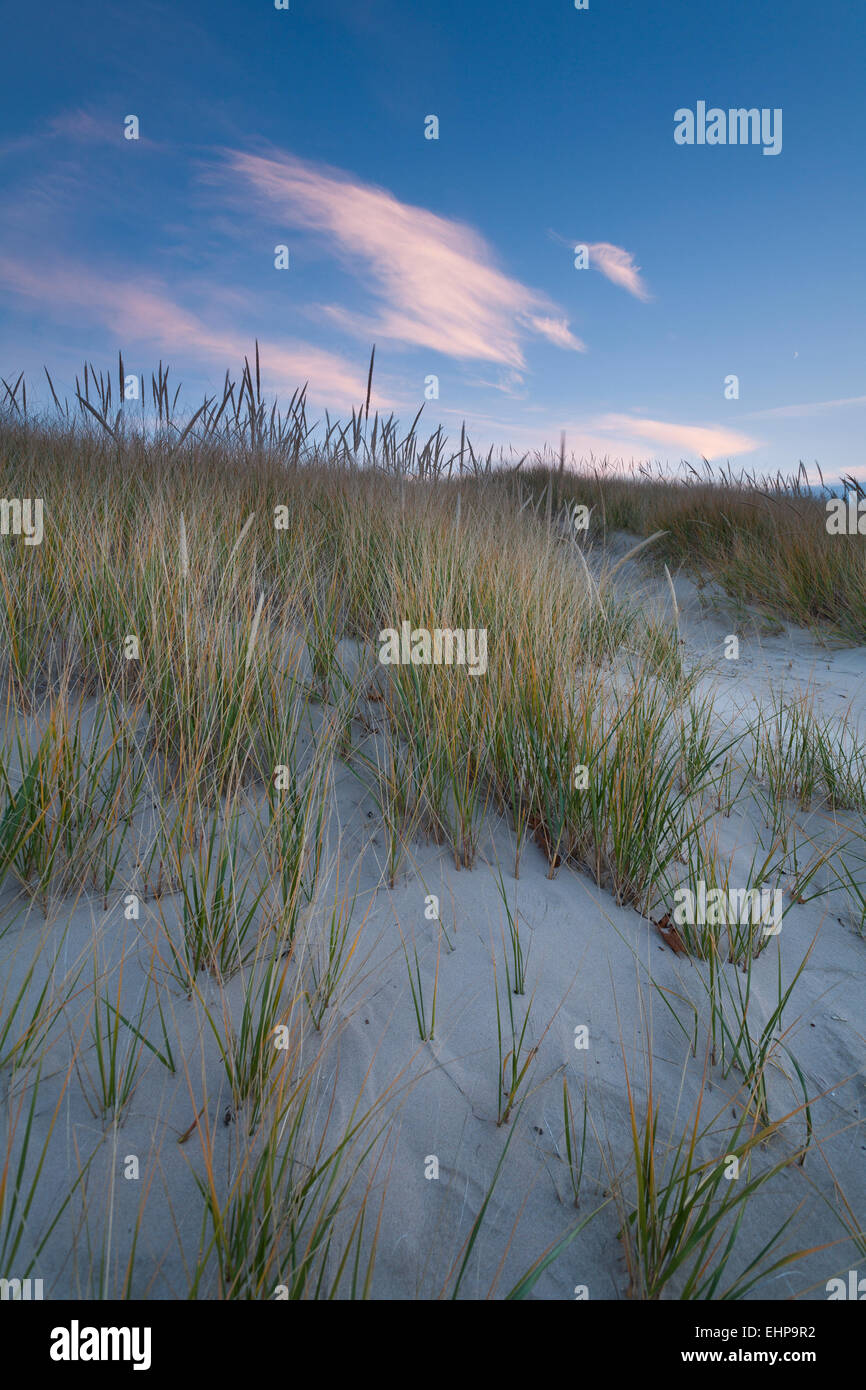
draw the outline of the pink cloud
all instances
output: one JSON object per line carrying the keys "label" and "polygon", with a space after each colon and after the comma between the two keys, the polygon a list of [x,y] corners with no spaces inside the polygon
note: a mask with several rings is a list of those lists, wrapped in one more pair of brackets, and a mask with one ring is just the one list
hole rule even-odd
{"label": "pink cloud", "polygon": [[567,320],[548,317],[534,316],[528,320],[531,327],[539,334],[545,337],[554,345],[567,349],[583,352],[587,350],[585,344],[573,335],[568,325]]}
{"label": "pink cloud", "polygon": [[48,132],[53,135],[78,141],[120,142],[123,132],[122,121],[116,120],[112,123],[98,119],[88,112],[80,108],[62,113],[49,121]]}
{"label": "pink cloud", "polygon": [[759,442],[744,434],[722,426],[701,426],[633,417],[622,414],[609,414],[592,421],[592,428],[605,434],[611,432],[632,440],[645,440],[663,447],[680,451],[684,454],[712,459],[750,452],[760,447]]}
{"label": "pink cloud", "polygon": [[634,264],[633,254],[610,243],[585,243],[588,249],[590,267],[598,270],[615,284],[646,303],[651,297],[640,276],[640,268]]}
{"label": "pink cloud", "polygon": [[484,450],[490,445],[533,457],[545,449],[549,460],[558,460],[561,432],[565,432],[567,467],[574,461],[598,465],[602,460],[627,472],[630,466],[645,462],[667,462],[674,474],[681,459],[726,458],[749,452],[761,447],[760,442],[733,431],[711,426],[701,426],[649,420],[622,414],[611,414],[583,419],[551,418],[549,408],[541,405],[522,409],[519,414],[506,406],[494,416],[475,409],[452,408],[440,402],[437,415],[449,419],[456,431],[465,419],[473,444]]}
{"label": "pink cloud", "polygon": [[[172,355],[184,350],[217,363],[223,368],[250,355],[251,338],[208,327],[196,315],[173,302],[159,287],[150,288],[98,276],[77,265],[38,269],[0,257],[0,281],[7,289],[55,309],[64,306],[88,313],[102,322],[120,341],[149,343]],[[359,403],[366,395],[366,377],[340,356],[301,342],[291,344],[260,342],[260,353],[265,377],[276,389],[291,390],[309,380],[311,397],[344,405]],[[370,399],[377,405],[387,404],[373,394]]]}
{"label": "pink cloud", "polygon": [[[100,143],[114,145],[123,142],[123,120],[97,117],[82,108],[77,108],[59,113],[35,130],[28,133],[0,143],[0,157],[20,154],[35,150],[44,151],[47,141],[54,141],[77,144]],[[139,143],[149,145],[154,143],[141,135]]]}
{"label": "pink cloud", "polygon": [[494,362],[519,370],[524,364],[520,329],[540,334],[560,347],[578,351],[583,348],[553,304],[496,268],[485,241],[471,227],[401,202],[385,189],[361,183],[338,171],[314,166],[289,156],[264,157],[231,150],[225,155],[229,169],[275,208],[287,225],[307,228],[332,236],[342,257],[356,272],[363,271],[365,281],[382,305],[379,318],[370,322],[331,306],[330,315],[369,338],[394,340],[434,349],[455,358]]}
{"label": "pink cloud", "polygon": [[796,404],[748,412],[745,418],[805,418],[828,411],[866,404],[866,395],[857,397],[836,399],[827,401]]}

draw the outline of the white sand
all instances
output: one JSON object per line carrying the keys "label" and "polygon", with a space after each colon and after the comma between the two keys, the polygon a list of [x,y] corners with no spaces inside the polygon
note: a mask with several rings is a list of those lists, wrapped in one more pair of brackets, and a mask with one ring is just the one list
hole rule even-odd
{"label": "white sand", "polygon": [[[620,1177],[631,1194],[623,1052],[641,1104],[648,1043],[663,1141],[686,1128],[706,1066],[706,1008],[694,961],[674,955],[647,921],[566,865],[550,880],[541,850],[528,842],[513,880],[514,834],[496,816],[487,817],[476,869],[457,872],[448,848],[414,841],[393,892],[381,885],[386,852],[377,810],[353,773],[338,768],[332,837],[340,828],[345,868],[361,856],[357,921],[370,909],[343,988],[325,1023],[332,1039],[326,1076],[338,1065],[338,1112],[346,1117],[360,1090],[372,1100],[402,1074],[414,1082],[399,1094],[392,1142],[374,1190],[387,1186],[373,1287],[377,1298],[437,1297],[483,1202],[509,1130],[514,1136],[464,1278],[462,1296],[503,1295],[552,1242],[603,1203]],[[83,1236],[77,1199],[31,1272],[45,1281],[46,1296],[115,1294],[140,1202],[146,1200],[132,1290],[139,1297],[185,1297],[201,1227],[201,1203],[189,1170],[197,1161],[198,1137],[177,1144],[201,1104],[203,1059],[219,1170],[229,1163],[241,1118],[222,1124],[229,1098],[221,1062],[198,1007],[165,978],[160,989],[176,1059],[187,1059],[174,1077],[147,1054],[126,1120],[114,1131],[91,1113],[75,1077],[61,1103],[28,1233],[32,1240],[85,1159],[96,1151],[86,1181],[91,1246]],[[798,1059],[812,1096],[815,1137],[804,1165],[783,1168],[752,1200],[728,1274],[732,1277],[798,1207],[781,1249],[835,1244],[779,1272],[754,1291],[761,1297],[823,1299],[828,1277],[858,1265],[838,1216],[841,1189],[858,1224],[866,1224],[864,976],[866,953],[840,890],[787,912],[782,931],[755,964],[755,1011],[774,1007],[778,953],[786,980],[819,936],[785,1014],[786,1042]],[[676,585],[686,652],[712,663],[704,682],[718,690],[718,711],[732,728],[747,718],[751,701],[773,689],[812,686],[824,711],[861,716],[866,699],[866,648],[830,650],[805,633],[735,618],[729,605],[678,577]],[[528,1041],[539,1049],[527,1081],[525,1107],[507,1126],[497,1127],[497,1040],[492,956],[503,980],[505,916],[494,873],[498,859],[528,954],[527,995],[513,999],[519,1019],[532,996]],[[144,903],[140,923],[124,923],[120,883],[106,913],[96,898],[56,905],[46,929],[56,941],[68,925],[61,960],[89,962],[94,931],[117,960],[126,936],[125,996],[131,1010],[140,996],[156,927],[153,905]],[[576,1286],[587,1286],[590,1299],[624,1299],[629,1286],[616,1203],[610,1200],[538,1282],[533,1297],[571,1299]],[[425,918],[426,894],[436,894],[453,951],[441,942],[435,1040],[420,1043],[397,926],[417,944],[424,981],[432,982],[439,944],[436,923]],[[87,1025],[87,996],[72,1000],[45,1063],[33,1131],[37,1145],[48,1131],[70,1042]],[[579,1126],[584,1082],[590,1102],[580,1212],[574,1210],[563,1153],[562,1074],[568,1077]],[[0,939],[1,967],[14,995],[45,927],[37,908]],[[721,846],[748,869],[756,837],[748,812],[738,807],[720,826]],[[709,1066],[703,1118],[719,1112],[729,1124],[739,1077]],[[658,990],[689,997],[701,1012],[696,1058]],[[669,612],[668,588],[631,563],[617,576],[620,586]],[[772,1118],[797,1105],[796,1088],[778,1066],[768,1079]],[[765,1161],[774,1162],[803,1141],[802,1115],[768,1144]],[[829,818],[817,809],[800,816],[801,825],[823,835]],[[740,661],[723,659],[723,638],[741,632]],[[112,1260],[100,1274],[100,1242],[110,1220]],[[123,1159],[133,1153],[140,1159],[140,1181],[124,1180]],[[11,920],[13,892],[8,882],[0,899],[1,923]],[[238,1015],[242,981],[236,976],[225,991]],[[439,1180],[425,1179],[425,1158],[438,1157]],[[577,1026],[589,1028],[588,1050],[573,1046]],[[200,976],[204,997],[219,1000],[218,989]],[[24,1093],[3,1102],[3,1121]],[[707,1152],[724,1153],[723,1131]]]}

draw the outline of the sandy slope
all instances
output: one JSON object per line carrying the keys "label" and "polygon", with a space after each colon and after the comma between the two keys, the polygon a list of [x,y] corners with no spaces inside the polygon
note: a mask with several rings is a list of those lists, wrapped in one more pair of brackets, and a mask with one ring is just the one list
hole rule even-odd
{"label": "sandy slope", "polygon": [[[510,1147],[464,1278],[463,1295],[504,1294],[543,1251],[578,1220],[602,1209],[537,1283],[533,1296],[568,1300],[584,1285],[591,1299],[625,1299],[629,1280],[619,1239],[621,1215],[609,1194],[620,1178],[631,1193],[624,1064],[642,1104],[648,1051],[652,1056],[661,1145],[685,1128],[705,1077],[704,1121],[718,1113],[717,1136],[705,1153],[725,1153],[725,1128],[734,1125],[736,1072],[725,1079],[706,1057],[706,1011],[697,963],[673,953],[648,922],[567,866],[550,879],[541,850],[528,843],[515,881],[512,829],[493,814],[486,819],[477,868],[458,873],[446,848],[415,841],[393,891],[381,885],[386,853],[374,803],[351,770],[337,772],[332,834],[342,831],[341,862],[359,872],[358,916],[369,910],[343,995],[328,1017],[333,1043],[326,1074],[337,1074],[338,1110],[347,1115],[360,1090],[372,1099],[402,1075],[392,1147],[376,1181],[388,1184],[373,1293],[382,1298],[436,1297],[483,1202],[508,1135]],[[866,941],[857,934],[841,892],[788,911],[782,931],[755,965],[756,1014],[773,1006],[779,958],[786,980],[815,941],[785,1016],[789,1044],[802,1068],[814,1101],[815,1139],[804,1166],[787,1166],[752,1201],[730,1269],[736,1273],[795,1210],[784,1249],[840,1242],[776,1274],[755,1292],[769,1298],[825,1298],[825,1280],[858,1264],[839,1217],[841,1190],[860,1225],[866,1224],[866,1180],[864,988]],[[123,1156],[138,1154],[143,1176],[157,1155],[159,1167],[147,1201],[133,1288],[139,1296],[186,1296],[187,1283],[177,1241],[192,1258],[200,1233],[200,1203],[189,1171],[197,1141],[176,1142],[194,1119],[206,1070],[218,1165],[230,1163],[239,1117],[231,1118],[220,1062],[196,1004],[162,981],[177,1056],[186,1056],[190,1082],[149,1061],[122,1127],[106,1134],[74,1084],[61,1104],[32,1226],[75,1175],[79,1159],[96,1148],[86,1186],[92,1225],[101,1210],[117,1246],[109,1269],[99,1274],[99,1248],[73,1250],[77,1219],[64,1220],[32,1273],[44,1277],[48,1294],[113,1292],[146,1183],[122,1178]],[[732,727],[747,719],[750,702],[772,690],[812,684],[823,709],[863,713],[866,649],[827,649],[806,634],[738,615],[717,595],[678,576],[676,587],[687,654],[708,664],[703,686],[716,690],[721,721]],[[69,964],[89,952],[96,932],[117,960],[126,935],[128,1003],[140,997],[155,914],[146,904],[140,924],[124,923],[117,904],[58,904],[45,927],[38,911],[17,918],[0,944],[4,971],[14,986],[30,963],[34,941],[47,929]],[[528,953],[527,995],[513,998],[517,1018],[532,1003],[526,1042],[536,1048],[523,1107],[506,1126],[497,1127],[497,1036],[494,967],[504,996],[505,916],[495,874],[498,865]],[[62,1059],[86,1022],[83,1002],[72,1000],[45,1067],[34,1130],[40,1142],[52,1119]],[[579,1127],[585,1085],[589,1120],[580,1209],[575,1212],[563,1155],[562,1076],[567,1076]],[[431,982],[440,957],[435,1040],[419,1043],[398,925],[407,941],[416,941],[424,980]],[[747,870],[755,843],[754,809],[744,803],[720,821],[721,844]],[[621,589],[670,611],[667,584],[631,563],[617,576]],[[774,1119],[798,1103],[782,1065],[770,1074],[770,1110]],[[774,1162],[803,1139],[801,1115],[772,1139],[763,1158]],[[424,914],[428,894],[437,895],[447,940]],[[832,831],[821,811],[799,818],[816,838]],[[740,661],[725,661],[722,641],[730,631],[741,635]],[[576,1050],[574,1030],[588,1026],[589,1048]],[[689,1046],[695,1016],[688,999],[699,1011],[697,1056]],[[241,985],[235,977],[226,994],[237,1009]],[[14,904],[8,887],[0,903],[7,921]],[[439,1179],[425,1178],[431,1154],[438,1159]]]}

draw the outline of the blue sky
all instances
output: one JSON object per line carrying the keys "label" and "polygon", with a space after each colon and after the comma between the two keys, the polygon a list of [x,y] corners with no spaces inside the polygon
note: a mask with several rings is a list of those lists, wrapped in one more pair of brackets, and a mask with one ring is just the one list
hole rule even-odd
{"label": "blue sky", "polygon": [[[44,362],[67,391],[84,357],[107,368],[122,347],[128,371],[147,372],[162,357],[193,399],[238,371],[258,336],[266,386],[284,396],[306,378],[314,411],[344,412],[363,395],[370,345],[376,341],[376,402],[409,420],[435,375],[440,396],[425,403],[424,417],[457,435],[463,418],[480,442],[534,450],[566,433],[568,452],[676,463],[702,455],[760,472],[820,463],[827,477],[866,472],[866,346],[864,342],[866,186],[864,177],[866,26],[850,3],[746,0],[720,5],[593,0],[579,12],[572,1],[409,4],[404,0],[294,0],[282,11],[269,0],[121,5],[18,6],[5,17],[7,63],[0,148],[0,370],[6,379],[24,369],[35,393]],[[782,110],[782,149],[766,156],[760,144],[681,145],[674,142],[675,111],[719,108]],[[289,270],[274,269],[274,247],[289,246]],[[126,116],[138,116],[140,139],[123,138]],[[573,266],[577,244],[589,246],[589,268]],[[439,119],[439,139],[425,139],[425,117]],[[739,398],[725,399],[725,379],[738,377]]]}

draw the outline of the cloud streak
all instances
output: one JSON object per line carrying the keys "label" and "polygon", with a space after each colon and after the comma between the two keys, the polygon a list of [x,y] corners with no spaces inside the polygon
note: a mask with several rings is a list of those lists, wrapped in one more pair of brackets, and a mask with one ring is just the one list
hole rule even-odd
{"label": "cloud streak", "polygon": [[585,345],[573,334],[564,315],[543,296],[497,269],[484,239],[470,227],[400,201],[385,189],[363,183],[336,170],[315,166],[290,156],[265,157],[238,151],[225,152],[226,169],[242,184],[245,201],[251,189],[289,225],[327,235],[346,265],[364,280],[379,303],[378,317],[367,318],[332,305],[329,313],[365,336],[433,349],[454,358],[497,363],[518,370],[525,366],[522,337],[530,332],[567,351],[585,351]]}
{"label": "cloud streak", "polygon": [[[55,311],[63,306],[90,314],[112,332],[118,343],[146,343],[172,354],[183,350],[219,364],[223,369],[232,361],[239,361],[250,354],[251,339],[239,334],[208,327],[195,314],[174,302],[158,285],[143,286],[99,276],[79,265],[69,264],[52,269],[38,268],[7,258],[0,258],[0,282],[6,289]],[[335,354],[304,343],[260,343],[264,375],[280,389],[291,390],[309,380],[311,397],[345,406],[360,402],[366,393],[366,379],[351,364]]]}
{"label": "cloud streak", "polygon": [[596,243],[576,243],[588,246],[589,266],[599,271],[613,283],[644,302],[648,302],[652,298],[640,275],[640,267],[635,265],[633,254],[613,244],[605,242]]}
{"label": "cloud streak", "polygon": [[591,428],[604,433],[615,433],[630,439],[648,441],[654,445],[711,460],[751,452],[759,447],[759,442],[747,435],[719,425],[702,426],[636,417],[623,414],[609,414],[593,420]]}
{"label": "cloud streak", "polygon": [[745,413],[744,418],[806,418],[828,411],[866,404],[866,396],[851,397],[819,402],[805,403],[764,409]]}

